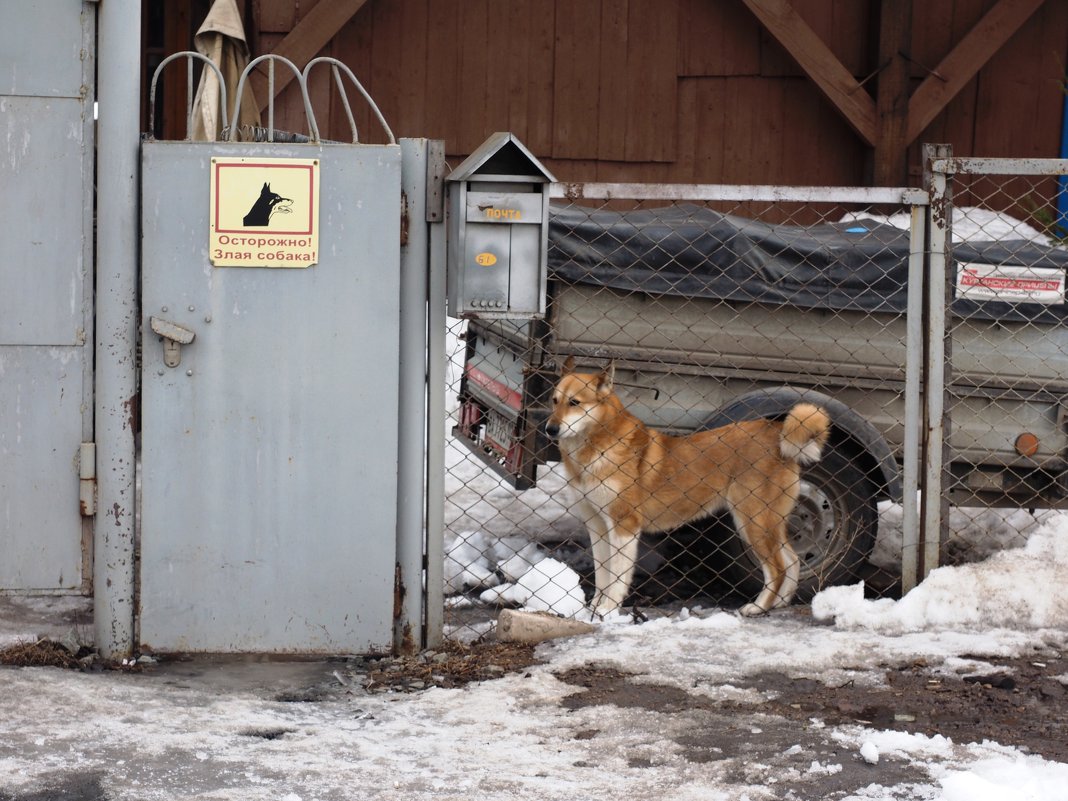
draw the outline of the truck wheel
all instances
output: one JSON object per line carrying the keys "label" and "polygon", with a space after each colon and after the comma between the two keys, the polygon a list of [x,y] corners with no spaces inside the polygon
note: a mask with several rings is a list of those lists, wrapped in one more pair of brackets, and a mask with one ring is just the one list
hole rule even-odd
{"label": "truck wheel", "polygon": [[[829,445],[820,461],[803,469],[801,476],[801,490],[797,505],[788,522],[790,539],[801,561],[799,588],[794,600],[806,602],[818,591],[827,586],[858,581],[862,573],[862,568],[875,545],[878,521],[875,489],[864,474],[838,446]],[[755,597],[763,587],[763,575],[758,561],[738,534],[733,533],[724,544],[730,562],[725,571],[727,579],[742,593]]]}

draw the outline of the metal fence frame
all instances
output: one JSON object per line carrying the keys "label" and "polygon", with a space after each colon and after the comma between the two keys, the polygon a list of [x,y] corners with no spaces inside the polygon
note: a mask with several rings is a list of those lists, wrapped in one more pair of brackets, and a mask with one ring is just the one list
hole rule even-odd
{"label": "metal fence frame", "polygon": [[[573,182],[556,183],[550,186],[550,197],[557,201],[648,201],[751,202],[821,204],[892,205],[910,212],[907,302],[905,339],[903,443],[900,460],[902,471],[902,514],[901,591],[908,592],[939,564],[940,549],[948,534],[950,459],[948,436],[951,411],[946,401],[952,374],[949,349],[948,303],[952,300],[948,283],[954,259],[950,223],[952,216],[952,176],[966,174],[1058,176],[1068,175],[1068,160],[953,158],[950,146],[924,146],[924,188],[892,187],[857,187]],[[445,388],[445,316],[436,312],[444,308],[443,265],[431,270],[442,280],[431,279],[430,378],[432,416],[430,424],[431,462],[428,507],[430,514],[430,545],[427,575],[431,604],[428,619],[430,630],[440,632],[444,615],[442,609],[441,553],[444,534],[444,476],[445,398],[436,388]]]}
{"label": "metal fence frame", "polygon": [[930,390],[925,394],[926,414],[924,477],[923,484],[925,498],[937,499],[939,503],[924,503],[920,555],[922,559],[921,581],[939,562],[940,547],[948,532],[949,445],[948,440],[951,413],[946,402],[951,378],[952,359],[949,348],[950,329],[947,323],[948,296],[947,289],[953,263],[952,220],[954,176],[1068,176],[1068,159],[953,157],[950,145],[924,145],[924,184],[929,197],[928,298],[928,348],[926,353]]}

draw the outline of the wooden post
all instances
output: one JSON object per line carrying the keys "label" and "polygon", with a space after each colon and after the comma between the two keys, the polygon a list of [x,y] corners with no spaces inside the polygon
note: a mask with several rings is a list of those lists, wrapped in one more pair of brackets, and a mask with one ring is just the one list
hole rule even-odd
{"label": "wooden post", "polygon": [[882,0],[880,6],[877,91],[876,104],[877,140],[874,147],[873,184],[877,186],[906,186],[908,179],[907,168],[909,88],[909,55],[911,47],[912,15],[912,3],[898,0]]}

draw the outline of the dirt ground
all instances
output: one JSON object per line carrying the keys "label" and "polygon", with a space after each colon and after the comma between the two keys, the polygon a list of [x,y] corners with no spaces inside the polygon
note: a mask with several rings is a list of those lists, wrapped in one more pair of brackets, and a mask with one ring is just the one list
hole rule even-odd
{"label": "dirt ground", "polygon": [[[885,687],[875,688],[854,686],[828,687],[814,680],[793,678],[783,673],[763,673],[735,686],[754,689],[771,698],[760,708],[765,715],[802,723],[817,719],[828,725],[854,724],[927,735],[940,734],[959,743],[993,740],[1054,761],[1068,762],[1068,688],[1054,677],[1068,675],[1068,654],[1046,651],[1015,659],[981,658],[995,667],[980,674],[957,676],[937,674],[922,662],[884,667]],[[537,660],[531,646],[497,643],[467,645],[451,644],[439,654],[381,660],[366,665],[366,689],[411,691],[430,686],[454,687],[526,669]],[[570,708],[600,705],[641,708],[666,713],[697,709],[728,716],[733,712],[753,713],[753,706],[720,702],[673,687],[632,680],[634,676],[609,668],[591,665],[556,675],[577,689],[564,703]],[[692,748],[722,749],[722,729],[703,742],[696,734]]]}

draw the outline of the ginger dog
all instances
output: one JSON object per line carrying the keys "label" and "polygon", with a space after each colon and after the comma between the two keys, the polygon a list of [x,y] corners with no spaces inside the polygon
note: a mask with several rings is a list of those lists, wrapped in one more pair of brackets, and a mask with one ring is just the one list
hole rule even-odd
{"label": "ginger dog", "polygon": [[797,403],[782,422],[763,419],[730,424],[678,438],[648,427],[626,410],[613,391],[614,366],[596,374],[574,373],[574,358],[568,357],[553,395],[546,433],[558,442],[568,481],[579,497],[577,509],[590,534],[595,570],[594,614],[601,617],[620,609],[629,590],[637,558],[639,538],[643,531],[662,532],[729,508],[738,531],[763,566],[764,588],[755,601],[741,608],[742,615],[755,616],[789,604],[798,586],[800,562],[788,540],[786,522],[797,501],[801,465],[818,461],[829,434],[830,418],[824,409],[808,403]]}

